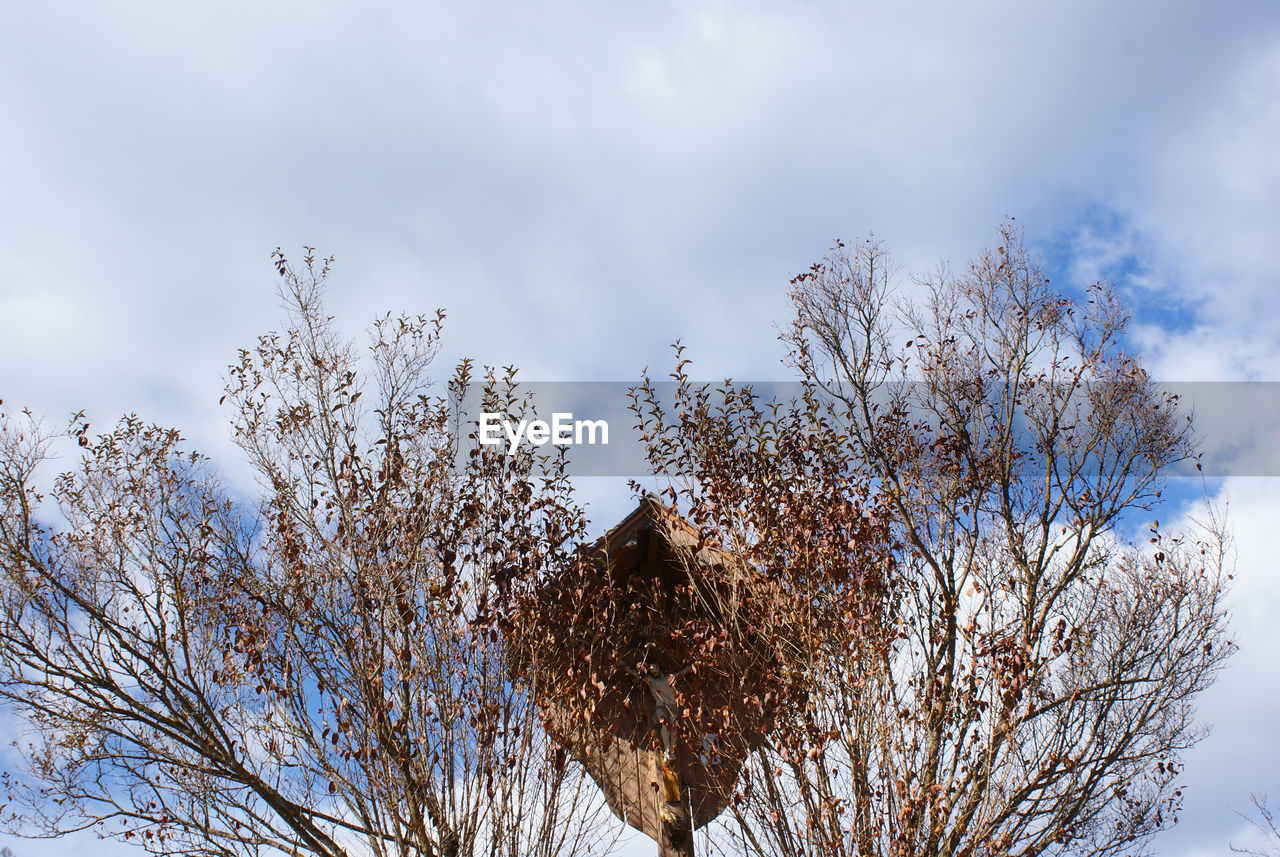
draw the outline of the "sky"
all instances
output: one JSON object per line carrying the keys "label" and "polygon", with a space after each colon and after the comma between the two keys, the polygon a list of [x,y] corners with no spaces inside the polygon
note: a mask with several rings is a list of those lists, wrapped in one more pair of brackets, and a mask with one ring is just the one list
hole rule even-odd
{"label": "sky", "polygon": [[[787,379],[775,326],[786,319],[786,283],[833,244],[875,233],[906,271],[965,264],[1012,215],[1067,288],[1112,277],[1136,312],[1132,340],[1156,378],[1171,381],[1280,381],[1280,3],[1256,2],[821,2],[485,3],[101,2],[0,0],[0,399],[59,421],[82,407],[100,429],[126,411],[179,428],[238,478],[219,396],[234,352],[282,321],[269,254],[278,246],[295,259],[305,244],[336,258],[328,306],[353,337],[380,313],[448,311],[441,368],[466,355],[537,381],[628,381],[648,366],[665,373],[673,340],[684,341],[698,378]],[[1280,649],[1280,589],[1269,538],[1280,510],[1280,481],[1238,475],[1211,485],[1230,505],[1238,546],[1236,634],[1241,650],[1199,708],[1216,731],[1188,756],[1183,823],[1154,842],[1162,855],[1213,855],[1244,841],[1249,792],[1280,791],[1274,656]],[[603,524],[631,506],[624,480],[594,479],[584,489]],[[21,856],[65,853],[66,845],[1,841]]]}

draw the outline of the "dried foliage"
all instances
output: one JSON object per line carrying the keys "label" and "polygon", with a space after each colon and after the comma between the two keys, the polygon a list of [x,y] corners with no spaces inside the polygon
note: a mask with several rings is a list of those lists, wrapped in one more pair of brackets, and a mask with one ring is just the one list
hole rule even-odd
{"label": "dried foliage", "polygon": [[[3,820],[26,835],[91,828],[165,854],[565,855],[592,851],[606,815],[582,768],[638,777],[631,793],[603,783],[615,808],[656,838],[662,855],[692,854],[692,829],[724,811],[712,845],[734,854],[828,856],[1115,854],[1136,852],[1177,817],[1179,756],[1201,736],[1191,705],[1231,652],[1225,609],[1227,534],[1212,517],[1199,539],[1152,525],[1149,544],[1127,545],[1118,530],[1159,502],[1163,467],[1194,454],[1192,428],[1123,347],[1125,313],[1102,285],[1080,304],[1054,292],[1009,222],[998,245],[958,276],[944,269],[895,294],[886,253],[873,241],[835,250],[792,283],[793,324],[783,334],[803,386],[796,401],[766,403],[748,387],[694,385],[678,347],[673,401],[645,375],[632,404],[664,496],[647,498],[631,520],[591,546],[561,458],[474,446],[449,399],[429,386],[443,316],[379,319],[363,362],[320,306],[328,264],[309,252],[301,269],[276,256],[291,325],[240,354],[227,383],[235,436],[260,481],[260,503],[236,502],[176,433],[129,417],[96,438],[79,415],[65,434],[46,434],[28,415],[0,417],[0,695],[26,723],[24,775],[3,775]],[[485,411],[524,414],[512,370],[480,379]],[[41,496],[37,468],[65,440],[81,447],[82,461]],[[465,361],[449,382],[456,401],[475,382]]]}
{"label": "dried foliage", "polygon": [[[275,260],[291,322],[286,333],[265,335],[231,367],[227,387],[235,436],[258,478],[263,498],[255,507],[232,499],[202,456],[186,451],[179,434],[129,417],[98,438],[79,417],[68,434],[84,449],[81,463],[41,496],[36,470],[58,439],[25,415],[3,417],[0,445],[0,695],[29,726],[21,745],[28,770],[4,778],[4,819],[18,834],[47,836],[82,828],[140,843],[152,853],[206,855],[554,855],[587,853],[598,839],[602,803],[582,772],[544,738],[529,685],[515,680],[491,598],[504,580],[533,577],[566,563],[586,526],[558,462],[474,451],[458,459],[467,442],[449,399],[429,385],[443,317],[384,317],[374,324],[366,360],[338,334],[320,302],[329,264],[309,254],[297,270],[278,252]],[[490,409],[518,413],[522,407],[511,372],[482,380]],[[449,382],[458,398],[472,382],[470,364],[462,363]]]}
{"label": "dried foliage", "polygon": [[1233,648],[1226,631],[1227,536],[1215,519],[1202,534],[1167,534],[1152,522],[1149,545],[1126,545],[1117,527],[1159,502],[1163,467],[1193,455],[1191,425],[1123,348],[1124,314],[1111,291],[1099,284],[1078,304],[1054,291],[1009,222],[1000,231],[1000,244],[959,275],[943,270],[896,294],[886,252],[874,241],[836,250],[791,283],[795,320],[783,335],[804,386],[800,401],[766,404],[732,382],[712,391],[689,382],[679,352],[675,408],[665,405],[647,378],[636,405],[655,469],[703,534],[743,558],[748,590],[770,592],[758,631],[776,648],[776,685],[763,684],[750,699],[774,713],[766,739],[751,755],[718,843],[727,853],[770,855],[963,855],[1140,853],[1153,833],[1174,823],[1180,802],[1179,756],[1201,736],[1192,706]]}

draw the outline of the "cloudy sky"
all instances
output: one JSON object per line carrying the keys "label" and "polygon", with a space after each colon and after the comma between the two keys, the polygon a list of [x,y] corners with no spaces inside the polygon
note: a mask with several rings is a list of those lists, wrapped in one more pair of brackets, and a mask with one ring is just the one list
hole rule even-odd
{"label": "cloudy sky", "polygon": [[[224,369],[236,350],[281,320],[268,254],[278,245],[296,257],[305,243],[337,257],[329,306],[354,336],[378,313],[447,308],[446,357],[518,365],[528,380],[633,380],[643,366],[669,366],[669,342],[684,340],[700,377],[783,378],[774,325],[785,317],[786,282],[833,243],[875,231],[906,269],[961,263],[993,239],[995,224],[1013,215],[1068,285],[1113,276],[1136,309],[1134,341],[1162,380],[1280,381],[1280,201],[1280,3],[1242,2],[682,3],[285,3],[35,2],[0,0],[0,398],[56,419],[83,407],[99,428],[125,411],[177,426],[235,472],[219,400]],[[1275,479],[1225,479],[1239,542],[1237,658],[1200,708],[1217,731],[1187,758],[1188,797],[1182,825],[1155,842],[1165,855],[1219,854],[1241,836],[1250,791],[1280,791],[1274,657],[1280,650],[1280,590],[1269,540],[1280,506]],[[623,480],[590,485],[600,518],[616,517],[630,503]],[[14,843],[18,855],[61,853],[59,847]]]}

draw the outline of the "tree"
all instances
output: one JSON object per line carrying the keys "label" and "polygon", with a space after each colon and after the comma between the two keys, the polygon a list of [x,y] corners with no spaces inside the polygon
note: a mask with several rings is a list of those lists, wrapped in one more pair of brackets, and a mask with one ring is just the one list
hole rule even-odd
{"label": "tree", "polygon": [[1275,857],[1280,854],[1280,812],[1275,805],[1268,802],[1267,794],[1252,794],[1251,801],[1254,812],[1248,815],[1238,812],[1253,828],[1254,843],[1239,848],[1233,843],[1229,846],[1233,852],[1251,855],[1255,857]]}
{"label": "tree", "polygon": [[[330,266],[309,251],[301,269],[274,255],[291,324],[284,334],[266,334],[231,367],[227,387],[235,435],[262,487],[257,506],[231,498],[204,457],[186,450],[179,433],[128,417],[95,439],[80,415],[65,436],[46,432],[28,415],[4,416],[0,431],[0,695],[31,728],[22,741],[26,772],[3,776],[9,826],[22,834],[47,836],[82,829],[137,842],[153,853],[205,855],[549,855],[585,853],[594,842],[602,805],[579,769],[545,740],[528,684],[514,680],[491,600],[497,581],[561,564],[583,535],[584,518],[556,461],[471,451],[448,398],[433,393],[427,373],[438,347],[443,317],[381,317],[373,326],[367,365],[338,334],[320,299]],[[79,467],[58,477],[45,500],[36,471],[62,437],[79,442]],[[486,406],[515,413],[522,407],[511,370],[483,380]],[[471,363],[463,362],[449,384],[459,399],[471,382]]]}
{"label": "tree", "polygon": [[715,390],[690,383],[678,355],[675,407],[666,406],[647,376],[636,408],[655,470],[707,540],[725,544],[790,598],[766,631],[785,644],[783,668],[795,693],[746,767],[720,841],[728,853],[826,855],[1116,854],[1141,851],[1152,834],[1174,823],[1180,803],[1180,754],[1200,739],[1192,705],[1233,649],[1226,626],[1227,534],[1213,517],[1203,533],[1168,533],[1152,521],[1147,545],[1126,544],[1120,528],[1159,503],[1164,467],[1194,455],[1191,424],[1124,348],[1125,314],[1110,289],[1097,284],[1080,303],[1054,291],[1011,221],[1000,229],[999,244],[958,275],[944,269],[916,280],[912,292],[896,292],[888,254],[874,240],[835,250],[792,283],[793,322],[783,335],[803,393],[790,403],[766,402],[729,381]]}

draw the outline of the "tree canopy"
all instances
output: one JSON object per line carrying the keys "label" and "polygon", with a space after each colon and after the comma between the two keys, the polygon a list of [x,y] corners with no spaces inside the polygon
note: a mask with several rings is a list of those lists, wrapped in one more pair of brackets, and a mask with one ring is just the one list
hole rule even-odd
{"label": "tree canopy", "polygon": [[1147,544],[1127,544],[1120,523],[1156,508],[1168,465],[1195,455],[1191,422],[1125,349],[1126,314],[1112,289],[1098,283],[1079,301],[1054,290],[1011,221],[999,230],[999,243],[959,274],[943,269],[899,288],[887,250],[873,240],[836,248],[791,283],[792,322],[782,335],[805,392],[796,402],[763,402],[743,385],[694,385],[677,347],[677,406],[664,409],[647,377],[639,408],[654,468],[707,537],[735,548],[777,585],[795,594],[786,654],[791,681],[805,691],[751,758],[722,840],[727,853],[829,855],[1115,854],[1141,851],[1154,833],[1174,823],[1180,804],[1180,755],[1202,736],[1192,705],[1232,652],[1224,598],[1229,576],[1228,535],[1215,517],[1199,532],[1168,532],[1151,520]]}
{"label": "tree canopy", "polygon": [[[489,603],[495,579],[536,574],[563,561],[581,539],[585,522],[561,473],[534,474],[532,456],[475,454],[460,462],[457,414],[429,376],[444,316],[380,318],[372,328],[367,359],[340,336],[320,302],[330,263],[308,253],[301,268],[276,255],[290,325],[241,352],[226,382],[235,437],[255,472],[262,496],[255,506],[231,498],[204,457],[186,449],[179,433],[128,417],[96,438],[78,416],[67,434],[83,449],[79,467],[58,477],[47,497],[38,490],[37,469],[57,438],[25,415],[5,416],[0,439],[0,694],[31,727],[20,741],[28,771],[5,778],[9,820],[29,835],[86,829],[140,843],[153,853],[215,855],[297,854],[342,855],[572,854],[594,845],[602,801],[543,735],[529,687],[514,681]],[[510,378],[491,374],[481,381],[486,402],[497,411],[521,407]],[[472,383],[470,363],[462,363],[449,381],[456,395]]]}
{"label": "tree canopy", "polygon": [[[1181,755],[1203,735],[1193,705],[1234,649],[1227,628],[1228,532],[1212,514],[1200,530],[1171,531],[1152,520],[1141,545],[1126,535],[1160,503],[1167,467],[1196,454],[1192,423],[1125,347],[1126,312],[1104,283],[1074,297],[1055,290],[1011,221],[964,272],[943,269],[902,284],[878,242],[839,245],[791,283],[792,320],[781,335],[801,393],[786,402],[761,398],[748,384],[696,384],[677,345],[673,399],[645,372],[631,401],[659,493],[607,537],[592,541],[561,452],[483,448],[456,404],[478,386],[485,410],[518,416],[530,409],[514,375],[459,363],[441,389],[430,376],[445,316],[385,316],[374,322],[366,354],[342,338],[321,304],[329,260],[274,258],[290,323],[239,354],[226,380],[234,436],[259,482],[256,501],[235,498],[178,432],[128,416],[97,436],[79,414],[64,432],[49,432],[27,413],[0,413],[0,698],[24,723],[22,772],[4,773],[0,821],[29,836],[89,829],[168,855],[564,855],[607,852],[614,835],[605,800],[588,775],[653,766],[634,790],[604,789],[614,810],[658,839],[663,854],[692,854],[691,826],[714,823],[707,845],[728,854],[885,857],[1139,853],[1179,812]],[[74,444],[80,462],[47,485],[39,470],[57,444]],[[649,788],[659,814],[635,810]]]}

